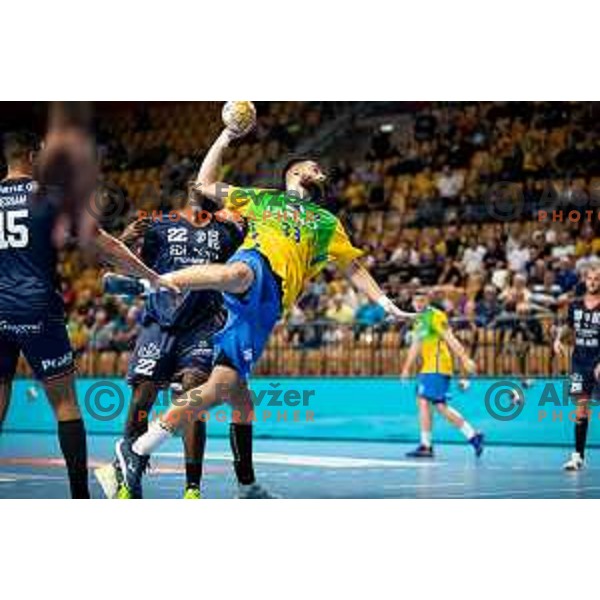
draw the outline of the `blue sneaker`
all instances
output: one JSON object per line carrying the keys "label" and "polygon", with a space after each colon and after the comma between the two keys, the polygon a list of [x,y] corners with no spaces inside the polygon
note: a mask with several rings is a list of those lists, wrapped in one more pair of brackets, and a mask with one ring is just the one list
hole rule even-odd
{"label": "blue sneaker", "polygon": [[406,453],[406,456],[410,458],[433,458],[433,449],[431,446],[427,446],[420,444],[416,449],[410,452]]}
{"label": "blue sneaker", "polygon": [[476,457],[478,458],[482,455],[484,448],[484,434],[478,431],[468,442],[474,447]]}
{"label": "blue sneaker", "polygon": [[142,499],[142,477],[149,463],[149,456],[143,456],[134,452],[132,448],[132,441],[125,438],[120,440],[116,444],[116,455],[122,479],[122,490],[120,490],[118,497],[122,499]]}

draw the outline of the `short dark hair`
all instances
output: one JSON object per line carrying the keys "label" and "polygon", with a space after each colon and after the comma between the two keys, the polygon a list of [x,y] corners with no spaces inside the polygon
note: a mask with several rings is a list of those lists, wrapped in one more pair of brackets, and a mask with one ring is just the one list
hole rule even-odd
{"label": "short dark hair", "polygon": [[3,151],[6,162],[10,164],[27,157],[30,152],[35,152],[39,147],[39,141],[36,135],[27,131],[16,131],[3,134]]}
{"label": "short dark hair", "polygon": [[287,180],[287,175],[290,170],[297,164],[309,161],[317,162],[318,164],[319,161],[317,157],[313,156],[296,155],[288,158],[282,170],[282,182],[285,188]]}

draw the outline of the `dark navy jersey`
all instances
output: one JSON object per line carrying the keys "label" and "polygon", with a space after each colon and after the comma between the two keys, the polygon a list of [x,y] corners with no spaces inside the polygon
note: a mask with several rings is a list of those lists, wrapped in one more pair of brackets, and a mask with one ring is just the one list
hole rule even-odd
{"label": "dark navy jersey", "polygon": [[[240,223],[213,215],[209,222],[202,225],[195,225],[183,216],[175,221],[163,216],[153,221],[144,236],[141,257],[146,264],[160,274],[176,271],[190,266],[226,262],[241,242],[244,234]],[[222,310],[222,297],[219,292],[209,291],[186,291],[180,298],[166,291],[150,293],[146,303],[146,316],[166,327],[187,327],[211,316]]]}
{"label": "dark navy jersey", "polygon": [[59,289],[56,267],[57,256],[52,241],[52,231],[54,226],[56,213],[54,208],[48,203],[34,199],[35,183],[30,177],[0,181],[0,320],[28,322],[43,316],[62,317],[64,310],[63,302]]}
{"label": "dark navy jersey", "polygon": [[594,309],[590,309],[586,308],[583,298],[578,298],[573,301],[569,307],[568,322],[573,331],[574,337],[573,363],[588,365],[592,368],[600,361],[600,305]]}

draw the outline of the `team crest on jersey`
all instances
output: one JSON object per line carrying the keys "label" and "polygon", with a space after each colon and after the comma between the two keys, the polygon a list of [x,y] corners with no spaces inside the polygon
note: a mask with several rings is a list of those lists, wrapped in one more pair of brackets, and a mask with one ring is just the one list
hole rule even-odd
{"label": "team crest on jersey", "polygon": [[142,358],[155,360],[159,359],[161,354],[159,346],[155,343],[151,342],[144,345],[139,349],[138,353],[138,357]]}

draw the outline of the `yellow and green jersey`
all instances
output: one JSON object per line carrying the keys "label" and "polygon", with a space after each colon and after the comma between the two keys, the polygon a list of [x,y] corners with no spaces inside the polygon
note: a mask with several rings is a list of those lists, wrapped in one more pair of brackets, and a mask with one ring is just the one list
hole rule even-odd
{"label": "yellow and green jersey", "polygon": [[353,260],[362,255],[362,251],[353,246],[339,220],[330,212],[314,203],[301,201],[279,190],[267,190],[252,188],[235,188],[229,188],[224,207],[237,211],[247,219],[248,232],[240,248],[257,250],[266,257],[275,273],[282,279],[283,309],[289,310],[303,290],[305,283],[321,271],[328,262],[336,261],[344,268]]}
{"label": "yellow and green jersey", "polygon": [[434,373],[446,375],[452,375],[453,371],[453,363],[451,354],[447,344],[442,337],[444,333],[448,328],[448,319],[446,314],[441,310],[430,306],[418,315],[413,327],[413,333],[421,343],[421,373]]}

